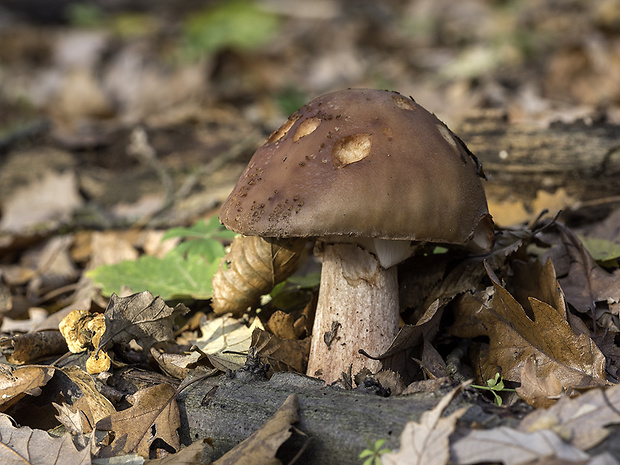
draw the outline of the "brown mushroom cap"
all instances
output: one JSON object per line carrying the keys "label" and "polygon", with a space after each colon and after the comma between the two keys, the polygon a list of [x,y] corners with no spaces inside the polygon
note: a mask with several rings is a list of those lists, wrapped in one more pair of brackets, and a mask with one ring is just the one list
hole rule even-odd
{"label": "brown mushroom cap", "polygon": [[296,112],[257,150],[220,212],[220,219],[228,228],[245,235],[269,237],[315,237],[338,236],[368,237],[395,240],[410,240],[463,245],[475,242],[478,249],[489,249],[492,243],[492,224],[480,178],[480,165],[464,145],[440,120],[413,101],[395,92],[364,89],[349,89],[328,94],[315,99]]}

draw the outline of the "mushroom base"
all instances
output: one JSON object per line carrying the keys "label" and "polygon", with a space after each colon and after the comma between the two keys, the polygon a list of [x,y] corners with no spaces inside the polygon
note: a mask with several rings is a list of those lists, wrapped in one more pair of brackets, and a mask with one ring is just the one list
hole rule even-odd
{"label": "mushroom base", "polygon": [[364,368],[376,373],[381,367],[380,361],[370,359],[359,353],[359,348],[376,357],[385,352],[398,332],[399,310],[397,272],[396,267],[385,269],[380,266],[375,256],[358,246],[351,244],[338,243],[324,245],[320,290],[313,330],[307,375],[321,378],[328,383],[336,381],[351,369],[351,374],[355,375]]}

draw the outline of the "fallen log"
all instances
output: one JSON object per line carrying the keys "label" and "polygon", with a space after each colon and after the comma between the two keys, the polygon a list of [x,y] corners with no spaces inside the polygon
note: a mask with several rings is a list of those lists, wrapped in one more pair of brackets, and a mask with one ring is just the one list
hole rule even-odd
{"label": "fallen log", "polygon": [[[465,120],[457,129],[457,133],[481,161],[488,178],[485,187],[492,214],[503,223],[536,217],[542,208],[548,208],[553,214],[559,210],[574,210],[596,207],[603,210],[599,216],[605,216],[610,209],[620,205],[620,183],[617,179],[620,175],[620,126],[596,121],[578,121],[570,124],[557,122],[547,125],[531,123],[510,123],[501,113],[484,112]],[[504,219],[504,210],[522,206],[522,219],[516,214]]]}
{"label": "fallen log", "polygon": [[[386,439],[385,448],[398,448],[400,435],[407,421],[418,421],[422,414],[435,406],[450,387],[438,391],[417,393],[406,396],[382,397],[372,394],[345,390],[324,385],[322,381],[298,374],[281,372],[274,374],[270,380],[245,374],[231,378],[224,375],[206,379],[189,386],[179,394],[178,401],[182,417],[181,440],[185,445],[202,438],[210,438],[213,448],[208,448],[208,460],[216,460],[261,427],[283,403],[290,394],[296,393],[299,400],[299,423],[294,426],[306,435],[295,435],[281,447],[283,463],[295,455],[307,439],[311,441],[301,455],[296,464],[336,463],[343,465],[360,465],[359,453],[368,447],[367,440]],[[460,395],[450,407],[449,411],[468,404]]]}

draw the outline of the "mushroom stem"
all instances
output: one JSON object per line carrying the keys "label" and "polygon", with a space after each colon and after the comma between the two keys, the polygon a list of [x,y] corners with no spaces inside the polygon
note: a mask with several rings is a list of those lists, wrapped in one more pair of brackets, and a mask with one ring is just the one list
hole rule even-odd
{"label": "mushroom stem", "polygon": [[320,290],[313,330],[307,375],[319,377],[328,383],[336,382],[351,366],[351,373],[355,376],[364,366],[373,372],[380,371],[381,361],[369,359],[358,352],[360,348],[372,355],[380,355],[388,348],[398,331],[399,311],[397,272],[396,266],[385,269],[380,266],[375,256],[355,244],[345,243],[337,243],[324,245]]}

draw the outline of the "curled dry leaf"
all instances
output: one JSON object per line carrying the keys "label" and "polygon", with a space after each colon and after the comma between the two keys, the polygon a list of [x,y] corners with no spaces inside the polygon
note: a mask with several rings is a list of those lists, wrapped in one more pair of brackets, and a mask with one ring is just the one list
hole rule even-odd
{"label": "curled dry leaf", "polygon": [[[460,337],[469,337],[488,336],[490,340],[488,351],[482,351],[486,359],[479,362],[479,366],[500,367],[502,376],[509,381],[521,382],[521,370],[527,361],[531,359],[535,362],[535,376],[539,378],[549,376],[553,373],[562,384],[563,388],[601,386],[606,384],[605,371],[605,358],[592,340],[584,334],[577,335],[566,320],[564,308],[555,308],[547,303],[532,297],[528,298],[533,318],[529,317],[525,310],[513,296],[501,285],[497,276],[487,266],[487,271],[493,283],[493,287],[488,294],[488,300],[481,301],[478,296],[467,294],[458,299],[456,311],[456,321],[450,329],[451,333]],[[549,260],[544,268],[548,274],[553,272],[553,266]],[[492,379],[495,373],[481,373],[482,379]],[[554,285],[555,292],[561,293],[560,287]]]}
{"label": "curled dry leaf", "polygon": [[102,448],[99,453],[98,457],[111,457],[119,455],[136,453],[148,459],[158,439],[178,452],[180,445],[177,429],[181,426],[178,406],[175,399],[175,389],[167,384],[160,384],[138,391],[127,399],[132,403],[132,407],[122,411],[114,413],[98,422],[96,426],[97,430],[114,432],[114,439],[110,445]]}
{"label": "curled dry leaf", "polygon": [[594,389],[574,398],[562,397],[552,408],[535,410],[524,418],[517,429],[524,432],[532,432],[544,429],[552,429],[559,432],[564,437],[574,446],[582,450],[587,450],[599,444],[609,433],[605,426],[620,423],[620,416],[616,407],[620,404],[620,385],[616,385],[603,389]]}
{"label": "curled dry leaf", "polygon": [[111,402],[99,392],[92,377],[77,366],[68,366],[61,369],[62,373],[66,375],[70,381],[69,387],[67,389],[75,394],[74,398],[69,399],[73,406],[77,407],[84,415],[87,421],[84,425],[84,433],[89,432],[99,420],[108,416],[116,411]]}
{"label": "curled dry leaf", "polygon": [[15,428],[9,416],[0,413],[0,463],[26,463],[34,465],[43,465],[66,464],[85,465],[91,463],[91,455],[89,446],[78,450],[74,444],[71,434],[67,433],[60,437],[52,437],[45,431],[27,427]]}
{"label": "curled dry leaf", "polygon": [[565,247],[570,260],[568,275],[560,279],[560,283],[566,295],[567,300],[578,312],[593,312],[597,307],[598,301],[607,304],[618,304],[620,300],[620,274],[617,270],[612,275],[599,266],[575,234],[566,227],[558,225],[562,242]]}
{"label": "curled dry leaf", "polygon": [[6,358],[8,362],[18,365],[23,365],[28,363],[32,363],[43,358],[66,353],[66,345],[63,337],[58,331],[52,330],[50,331],[36,331],[15,335],[5,342],[12,347],[6,352]]}
{"label": "curled dry leaf", "polygon": [[555,374],[551,373],[543,377],[537,377],[535,359],[532,357],[527,359],[521,370],[521,385],[515,389],[520,398],[537,408],[544,408],[552,406],[563,392],[563,388],[562,384]]}
{"label": "curled dry leaf", "polygon": [[439,300],[435,300],[426,310],[415,325],[406,325],[402,327],[387,351],[378,357],[382,362],[382,369],[395,371],[401,375],[405,384],[411,383],[419,371],[418,367],[410,362],[412,358],[421,359],[428,376],[439,377],[445,376],[445,363],[430,343],[439,330],[439,323],[443,314],[443,307],[440,308]]}
{"label": "curled dry leaf", "polygon": [[291,426],[299,421],[299,402],[296,394],[290,394],[282,405],[275,413],[262,427],[215,462],[214,465],[276,465],[282,463],[275,456],[279,448],[291,435]]}
{"label": "curled dry leaf", "polygon": [[2,394],[0,397],[0,412],[4,411],[17,402],[26,395],[38,396],[41,392],[41,388],[52,378],[54,371],[53,367],[35,366],[28,366],[14,369],[2,364],[0,371],[0,391]]}
{"label": "curled dry leaf", "polygon": [[280,339],[274,335],[257,328],[253,332],[251,346],[256,349],[256,355],[265,360],[274,371],[294,371],[305,374],[307,365],[310,346],[310,342],[309,338],[301,340],[291,339]]}
{"label": "curled dry leaf", "polygon": [[499,462],[505,465],[514,465],[530,463],[544,463],[545,459],[552,463],[584,463],[589,458],[588,454],[565,442],[555,432],[548,430],[541,430],[534,433],[525,433],[509,427],[504,426],[488,430],[471,430],[465,435],[450,444],[450,461],[457,464],[495,463]]}
{"label": "curled dry leaf", "polygon": [[270,292],[275,285],[289,277],[296,269],[298,261],[307,241],[303,239],[266,239],[254,236],[238,236],[233,241],[229,250],[220,263],[220,268],[214,276],[212,282],[213,292],[212,307],[217,314],[231,313],[236,316],[240,316],[250,307],[256,304],[261,296]]}
{"label": "curled dry leaf", "polygon": [[178,304],[173,308],[169,307],[160,297],[154,297],[148,290],[122,298],[112,294],[108,307],[104,313],[105,319],[105,332],[96,349],[105,349],[114,344],[128,344],[133,338],[144,350],[149,350],[153,342],[160,342],[173,339],[174,333],[174,321],[177,316],[187,313],[189,309],[182,304]]}
{"label": "curled dry leaf", "polygon": [[399,451],[382,455],[381,460],[384,465],[411,465],[415,464],[436,465],[445,465],[450,457],[449,450],[449,437],[454,431],[456,422],[466,411],[467,407],[460,408],[446,417],[441,417],[444,411],[461,387],[458,387],[445,395],[433,409],[423,413],[419,423],[413,422],[407,422],[401,435]]}

